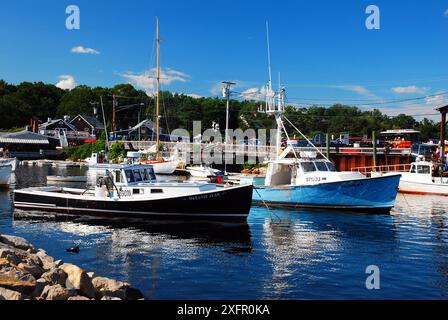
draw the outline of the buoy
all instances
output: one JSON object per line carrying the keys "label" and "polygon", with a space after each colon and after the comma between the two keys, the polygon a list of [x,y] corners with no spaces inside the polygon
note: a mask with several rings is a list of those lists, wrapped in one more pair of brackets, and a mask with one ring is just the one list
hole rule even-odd
{"label": "buoy", "polygon": [[67,252],[74,253],[78,254],[80,252],[80,248],[77,246],[78,247],[73,247],[66,250]]}

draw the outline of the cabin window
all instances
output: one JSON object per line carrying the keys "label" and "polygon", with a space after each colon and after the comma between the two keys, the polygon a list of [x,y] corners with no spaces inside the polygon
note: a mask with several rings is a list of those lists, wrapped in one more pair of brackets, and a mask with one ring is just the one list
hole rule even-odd
{"label": "cabin window", "polygon": [[143,181],[142,176],[140,172],[140,170],[134,170],[135,181],[138,182],[139,182]]}
{"label": "cabin window", "polygon": [[127,181],[128,183],[132,183],[136,181],[135,180],[133,172],[130,170],[126,170],[126,175]]}
{"label": "cabin window", "polygon": [[326,166],[327,165],[329,171],[334,172],[336,171],[336,169],[333,163],[329,162],[326,162]]}
{"label": "cabin window", "polygon": [[151,194],[161,194],[163,193],[163,189],[151,189]]}
{"label": "cabin window", "polygon": [[116,183],[120,183],[122,182],[121,171],[115,171],[114,176],[115,174],[115,179]]}
{"label": "cabin window", "polygon": [[316,162],[315,164],[317,168],[318,171],[328,171],[328,167],[326,166],[325,162]]}
{"label": "cabin window", "polygon": [[428,166],[417,166],[417,173],[420,174],[430,174],[430,167]]}
{"label": "cabin window", "polygon": [[153,170],[151,169],[152,170],[148,170],[149,177],[151,181],[156,180],[156,176]]}
{"label": "cabin window", "polygon": [[144,194],[144,190],[142,189],[133,189],[133,194],[135,195]]}
{"label": "cabin window", "polygon": [[304,172],[315,172],[316,170],[316,168],[313,162],[302,162],[301,165]]}
{"label": "cabin window", "polygon": [[149,181],[150,179],[148,173],[148,172],[146,169],[141,171],[142,172],[142,176],[144,180],[145,181]]}
{"label": "cabin window", "polygon": [[411,171],[409,172],[413,173],[416,173],[416,166],[414,165],[411,166]]}

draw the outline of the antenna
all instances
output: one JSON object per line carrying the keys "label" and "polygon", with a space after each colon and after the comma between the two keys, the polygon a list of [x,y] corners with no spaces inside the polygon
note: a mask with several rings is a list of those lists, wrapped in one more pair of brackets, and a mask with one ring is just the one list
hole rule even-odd
{"label": "antenna", "polygon": [[269,23],[270,22],[266,21],[266,29],[267,41],[268,59],[269,83],[269,89],[271,89],[272,81],[271,61],[270,43],[269,30]]}

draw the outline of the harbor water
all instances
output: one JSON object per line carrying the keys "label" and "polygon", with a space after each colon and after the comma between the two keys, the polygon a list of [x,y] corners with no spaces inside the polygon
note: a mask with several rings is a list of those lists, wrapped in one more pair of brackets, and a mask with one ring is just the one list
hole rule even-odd
{"label": "harbor water", "polygon": [[[44,248],[50,255],[78,265],[97,274],[128,282],[142,291],[147,299],[448,299],[448,199],[443,197],[399,195],[395,207],[390,215],[379,215],[303,210],[269,210],[263,207],[253,207],[247,223],[243,225],[181,222],[153,223],[138,221],[129,222],[94,219],[65,219],[48,216],[42,220],[13,210],[12,191],[0,191],[0,232],[27,238],[35,247]],[[16,173],[14,188],[47,185],[46,175],[86,175],[85,169],[19,167]],[[367,290],[366,283],[368,266],[377,266],[380,271],[380,290]],[[66,249],[78,245],[82,251],[78,254],[67,253]]]}

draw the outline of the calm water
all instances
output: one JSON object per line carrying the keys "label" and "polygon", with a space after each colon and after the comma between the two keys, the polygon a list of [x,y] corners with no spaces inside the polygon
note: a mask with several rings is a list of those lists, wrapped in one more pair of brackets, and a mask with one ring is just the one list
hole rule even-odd
{"label": "calm water", "polygon": [[[433,197],[399,196],[396,207],[390,215],[371,215],[310,211],[298,211],[276,210],[271,213],[263,208],[253,207],[247,225],[236,226],[211,224],[144,224],[124,225],[109,221],[93,220],[58,221],[54,219],[40,220],[14,218],[10,192],[0,192],[0,232],[25,237],[37,247],[46,249],[50,255],[81,266],[100,275],[123,280],[142,290],[146,297],[152,299],[414,299],[448,299],[448,198]],[[65,169],[23,167],[18,170],[16,177],[17,187],[46,185],[46,174],[64,174]],[[370,265],[377,265],[381,271],[381,291],[368,291],[365,287],[365,268]],[[79,255],[67,254],[65,249],[77,244],[82,248]],[[70,174],[80,174],[80,170],[72,170]]]}

